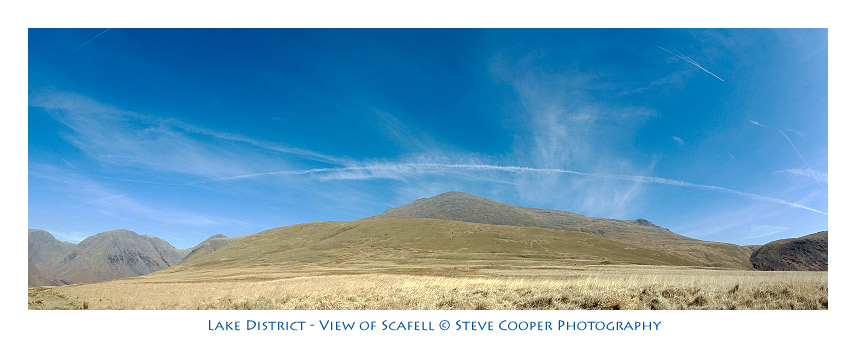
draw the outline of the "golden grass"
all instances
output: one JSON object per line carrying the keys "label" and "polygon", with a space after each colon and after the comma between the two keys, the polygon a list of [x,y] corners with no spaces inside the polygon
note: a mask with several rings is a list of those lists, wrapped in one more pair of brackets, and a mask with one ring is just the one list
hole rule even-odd
{"label": "golden grass", "polygon": [[527,269],[487,269],[456,275],[434,274],[444,269],[427,271],[414,266],[407,271],[372,270],[369,266],[361,273],[353,269],[265,265],[255,267],[205,271],[176,271],[99,283],[46,288],[30,288],[29,309],[75,308],[100,309],[291,309],[314,310],[339,309],[690,309],[826,309],[828,292],[827,272],[763,272],[666,266],[594,266],[538,267]]}

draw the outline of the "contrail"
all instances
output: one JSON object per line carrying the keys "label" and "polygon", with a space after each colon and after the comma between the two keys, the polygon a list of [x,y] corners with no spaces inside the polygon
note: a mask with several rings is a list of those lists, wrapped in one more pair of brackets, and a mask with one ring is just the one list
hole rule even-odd
{"label": "contrail", "polygon": [[74,206],[74,208],[77,208],[83,206],[88,205],[107,200],[122,197],[126,196],[124,195],[114,195],[110,196],[94,200],[82,203],[78,205]]}
{"label": "contrail", "polygon": [[794,151],[801,160],[810,171],[812,177],[820,187],[826,191],[827,189],[820,182],[814,170],[810,170],[812,169],[804,157],[784,131],[778,128],[776,128],[780,134],[784,137]]}
{"label": "contrail", "polygon": [[654,46],[675,56],[695,66],[709,74],[713,76],[719,80],[723,82],[726,82],[723,79],[701,66],[701,65],[690,58],[676,51],[676,52],[671,51],[664,48],[658,45],[654,44],[653,43]]}
{"label": "contrail", "polygon": [[[803,162],[807,169],[810,169],[810,173],[811,177],[815,180],[819,187],[826,191],[828,189],[822,185],[816,173],[808,163],[801,153],[794,144],[788,135],[781,128],[774,126],[769,126],[772,128],[776,130],[788,143],[794,151],[800,160]],[[753,120],[750,120],[750,123],[762,127],[766,128],[770,127]]]}
{"label": "contrail", "polygon": [[768,126],[762,124],[758,122],[753,120],[749,120],[750,123],[758,126],[767,128]]}
{"label": "contrail", "polygon": [[108,28],[106,29],[80,45],[69,53],[64,56],[60,61],[63,61],[93,41],[108,31],[112,28]]}
{"label": "contrail", "polygon": [[[255,173],[228,177],[205,181],[209,182],[244,179],[262,176],[277,175],[297,176],[320,173],[336,173],[356,171],[383,171],[417,175],[422,174],[429,170],[446,170],[453,169],[509,172],[514,173],[534,173],[567,174],[590,177],[622,180],[640,183],[655,184],[684,187],[728,193],[738,195],[757,200],[780,204],[802,209],[825,215],[829,215],[826,212],[792,202],[776,198],[749,193],[712,185],[697,184],[673,179],[647,176],[635,176],[614,174],[588,173],[563,169],[554,169],[476,164],[448,164],[426,163],[404,163],[400,164],[392,164],[309,169],[305,170],[293,170]],[[371,176],[360,179],[374,178]]]}

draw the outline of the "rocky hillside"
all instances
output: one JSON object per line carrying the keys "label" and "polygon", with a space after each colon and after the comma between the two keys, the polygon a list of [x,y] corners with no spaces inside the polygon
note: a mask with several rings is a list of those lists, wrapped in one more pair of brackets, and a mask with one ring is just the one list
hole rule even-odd
{"label": "rocky hillside", "polygon": [[755,269],[769,271],[827,271],[828,267],[828,232],[824,231],[798,238],[784,239],[779,240],[763,245],[752,254],[750,260]]}
{"label": "rocky hillside", "polygon": [[190,250],[178,250],[164,240],[150,236],[142,235],[126,230],[115,230],[94,235],[84,240],[77,245],[56,240],[49,232],[30,228],[28,236],[28,273],[30,286],[54,285],[95,282],[142,275],[175,265],[187,254]]}
{"label": "rocky hillside", "polygon": [[71,243],[57,240],[53,235],[45,231],[37,229],[28,229],[28,261],[37,269],[43,272],[48,273],[52,272],[60,261],[74,249],[75,245]]}

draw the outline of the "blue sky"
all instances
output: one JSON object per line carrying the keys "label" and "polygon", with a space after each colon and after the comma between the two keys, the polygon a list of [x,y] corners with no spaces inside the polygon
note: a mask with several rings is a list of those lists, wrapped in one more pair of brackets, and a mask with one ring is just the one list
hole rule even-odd
{"label": "blue sky", "polygon": [[190,248],[213,234],[240,235],[303,222],[358,219],[419,199],[455,189],[522,206],[565,210],[591,216],[625,219],[646,218],[677,233],[704,240],[753,245],[828,229],[828,70],[827,29],[715,29],[711,30],[611,29],[360,30],[30,29],[28,57],[28,227],[48,230],[62,240],[76,242],[96,233],[119,228],[160,237],[180,248]]}

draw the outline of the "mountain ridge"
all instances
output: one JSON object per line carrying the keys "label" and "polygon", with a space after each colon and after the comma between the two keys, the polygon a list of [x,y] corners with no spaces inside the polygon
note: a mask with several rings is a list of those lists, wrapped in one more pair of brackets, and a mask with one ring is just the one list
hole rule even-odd
{"label": "mountain ridge", "polygon": [[[674,233],[665,228],[656,225],[645,219],[624,220],[590,217],[567,211],[527,207],[519,206],[501,202],[464,192],[456,191],[450,191],[427,198],[418,199],[410,203],[387,210],[377,215],[364,218],[366,220],[392,218],[426,218],[463,221],[499,225],[528,226],[579,231],[583,232],[603,235],[612,232],[618,232],[617,228],[608,224],[617,222],[639,227],[647,232],[678,239],[689,239]],[[603,223],[598,227],[594,225],[599,223]]]}
{"label": "mountain ridge", "polygon": [[38,229],[28,228],[28,261],[38,270],[40,275],[46,274],[50,275],[57,264],[74,249],[75,245],[71,243],[57,240],[53,235],[46,231]]}
{"label": "mountain ridge", "polygon": [[29,286],[46,284],[51,285],[85,283],[89,283],[142,275],[175,265],[190,251],[180,250],[160,238],[148,235],[141,235],[129,230],[121,229],[106,231],[89,237],[77,244],[57,241],[49,232],[36,229],[29,229],[28,238]]}
{"label": "mountain ridge", "polygon": [[[379,251],[387,253],[421,254],[414,257],[425,259],[425,253],[448,252],[446,256],[460,256],[470,251],[476,257],[501,254],[504,242],[520,256],[532,256],[565,258],[578,257],[590,262],[623,262],[639,264],[663,263],[669,265],[700,266],[745,269],[765,269],[754,259],[772,257],[760,254],[771,244],[746,246],[698,240],[676,234],[645,219],[623,220],[589,217],[571,212],[518,206],[463,192],[451,191],[392,208],[378,214],[353,221],[311,223],[279,227],[253,234],[234,237],[215,234],[192,248],[179,250],[160,238],[120,229],[95,234],[77,245],[57,240],[47,231],[29,229],[29,284],[64,284],[94,282],[141,275],[182,266],[195,267],[205,263],[217,266],[225,262],[259,262],[242,256],[256,255],[274,260],[312,261],[335,256],[336,249],[358,258]],[[463,248],[456,250],[444,244],[422,245],[417,241],[433,242],[432,237],[444,238],[450,244],[459,244]],[[411,235],[413,239],[389,234],[393,230]],[[543,252],[547,248],[559,248],[563,252],[555,254]],[[525,240],[524,233],[543,240],[536,242]],[[824,265],[826,271],[826,232],[824,232]],[[605,252],[592,246],[613,249],[614,253]],[[260,252],[247,244],[269,249]],[[570,241],[583,247],[569,248]],[[459,236],[465,236],[469,242],[461,243]],[[480,239],[473,234],[480,234],[488,238]],[[355,243],[347,243],[342,239],[352,239]],[[456,237],[454,227],[461,227]],[[385,233],[381,226],[390,228]],[[531,248],[521,247],[524,242]],[[520,238],[507,238],[515,234]]]}
{"label": "mountain ridge", "polygon": [[681,255],[704,266],[752,269],[749,259],[752,250],[746,247],[725,243],[703,241],[676,234],[645,219],[621,220],[583,216],[572,212],[518,206],[500,202],[464,192],[452,191],[426,198],[418,199],[412,202],[360,220],[370,220],[404,218],[424,218],[462,221],[498,225],[525,226],[576,231],[598,235],[609,239],[627,242],[650,249],[667,250]]}

